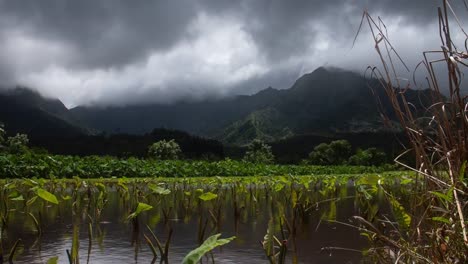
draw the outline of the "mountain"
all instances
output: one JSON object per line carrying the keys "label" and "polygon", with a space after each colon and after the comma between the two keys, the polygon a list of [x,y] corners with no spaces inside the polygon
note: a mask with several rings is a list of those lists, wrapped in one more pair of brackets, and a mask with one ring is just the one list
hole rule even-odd
{"label": "mountain", "polygon": [[142,134],[150,131],[156,127],[161,127],[186,131],[199,135],[208,136],[212,137],[233,123],[245,117],[254,111],[269,106],[274,100],[278,100],[281,98],[274,98],[261,92],[252,96],[245,96],[245,95],[215,100],[210,100],[195,102],[180,102],[172,104],[159,104],[137,105],[110,107],[90,107],[80,106],[70,110],[75,117],[83,122],[88,126],[110,133],[121,133]]}
{"label": "mountain", "polygon": [[[47,99],[32,91],[25,88],[12,89],[0,93],[0,122],[3,122],[10,133],[22,132],[34,137],[69,137],[104,132],[110,134],[129,134],[144,135],[156,128],[164,128],[185,131],[194,135],[217,140],[229,145],[245,145],[255,138],[260,138],[270,142],[292,138],[299,135],[314,135],[314,138],[334,138],[338,135],[358,133],[374,133],[387,131],[380,116],[380,110],[385,112],[394,119],[390,104],[387,100],[383,89],[375,89],[373,93],[369,87],[379,85],[377,80],[367,79],[356,73],[332,68],[319,68],[313,72],[302,76],[288,89],[279,90],[270,87],[250,96],[244,95],[220,99],[213,99],[195,102],[183,101],[171,104],[154,104],[105,107],[80,106],[69,110],[57,99]],[[423,109],[420,102],[427,102],[428,91],[420,91],[406,90],[406,96],[417,109]],[[380,108],[376,103],[376,97],[382,98]]]}
{"label": "mountain", "polygon": [[9,134],[21,133],[25,133],[32,137],[71,137],[86,134],[90,131],[79,126],[79,122],[74,119],[68,109],[64,106],[60,100],[44,98],[38,93],[23,87],[18,87],[15,89],[8,90],[0,92],[0,123],[3,123],[6,129]]}
{"label": "mountain", "polygon": [[[287,138],[294,135],[311,134],[329,136],[339,133],[360,133],[385,131],[375,97],[386,98],[383,89],[376,89],[374,95],[369,86],[377,86],[378,81],[367,79],[356,73],[339,69],[322,67],[311,73],[301,76],[290,89],[278,90],[270,87],[250,96],[239,96],[215,100],[207,100],[199,102],[180,102],[166,105],[158,104],[136,105],[117,107],[79,107],[71,109],[71,113],[89,127],[112,133],[120,132],[144,134],[156,127],[176,129],[219,140],[226,144],[245,145],[255,138],[273,141]],[[427,91],[416,91],[408,90],[407,94],[415,105],[419,105],[420,98],[426,95]],[[382,100],[381,110],[391,114],[391,107],[388,101]]]}

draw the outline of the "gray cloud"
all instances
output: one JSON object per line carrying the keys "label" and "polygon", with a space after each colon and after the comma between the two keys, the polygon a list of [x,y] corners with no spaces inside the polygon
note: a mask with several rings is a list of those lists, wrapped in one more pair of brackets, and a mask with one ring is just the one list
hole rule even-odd
{"label": "gray cloud", "polygon": [[[373,44],[367,31],[362,32],[354,49],[350,48],[364,9],[382,17],[386,22],[395,45],[413,66],[418,62],[420,51],[429,48],[438,48],[436,8],[440,2],[436,0],[349,0],[345,1],[283,0],[177,0],[152,1],[100,0],[26,0],[22,1],[0,0],[0,85],[15,83],[31,86],[50,96],[57,96],[70,106],[81,104],[123,104],[143,101],[168,102],[183,98],[200,98],[242,93],[252,93],[268,86],[287,88],[302,74],[322,65],[338,66],[361,71],[366,65],[378,62],[373,54]],[[462,2],[453,3],[455,9],[460,9]]]}
{"label": "gray cloud", "polygon": [[74,62],[84,67],[108,67],[124,65],[148,55],[151,51],[167,49],[184,36],[184,30],[197,14],[191,0],[170,1],[147,1],[103,0],[99,1],[89,0],[72,1],[52,0],[41,1],[28,0],[24,1],[3,1],[0,5],[1,12],[6,15],[1,28],[17,28],[28,35],[61,43],[69,47],[74,53]]}

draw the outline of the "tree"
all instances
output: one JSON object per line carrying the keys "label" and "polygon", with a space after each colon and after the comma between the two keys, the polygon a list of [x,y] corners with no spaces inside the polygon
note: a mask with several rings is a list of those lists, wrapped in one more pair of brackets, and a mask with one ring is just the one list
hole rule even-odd
{"label": "tree", "polygon": [[243,159],[245,161],[253,163],[266,164],[272,164],[275,158],[271,150],[271,147],[261,140],[258,139],[254,139],[248,147],[248,149]]}
{"label": "tree", "polygon": [[315,147],[313,151],[309,154],[309,158],[312,164],[321,165],[341,165],[346,163],[351,155],[352,150],[351,145],[348,141],[344,140],[337,140],[330,143],[331,144],[322,143]]}
{"label": "tree", "polygon": [[179,159],[179,156],[181,152],[179,145],[174,139],[168,141],[164,140],[159,141],[152,144],[149,148],[148,154],[150,157],[162,160],[174,160]]}
{"label": "tree", "polygon": [[383,165],[386,161],[387,158],[385,153],[375,148],[369,148],[365,150],[358,149],[355,155],[351,156],[349,159],[349,164],[354,165],[372,166],[376,166]]}
{"label": "tree", "polygon": [[9,152],[13,154],[18,154],[26,152],[28,149],[29,139],[27,135],[25,134],[17,134],[13,137],[8,137],[6,146],[8,151]]}

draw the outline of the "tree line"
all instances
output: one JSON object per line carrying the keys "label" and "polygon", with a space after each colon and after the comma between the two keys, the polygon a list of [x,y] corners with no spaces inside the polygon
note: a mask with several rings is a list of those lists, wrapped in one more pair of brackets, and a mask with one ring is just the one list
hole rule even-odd
{"label": "tree line", "polygon": [[[85,156],[90,155],[107,155],[119,157],[145,157],[162,160],[192,159],[205,160],[220,160],[225,158],[224,147],[220,142],[192,136],[184,132],[165,129],[155,129],[150,133],[142,136],[130,135],[114,135],[108,136],[102,135],[98,136],[73,139],[58,139],[52,144],[45,144],[49,147],[43,147],[57,154]],[[321,165],[348,165],[379,166],[390,162],[388,155],[383,151],[373,147],[365,149],[358,148],[354,152],[349,140],[336,140],[329,143],[319,143],[309,154],[307,158],[301,160],[302,164]],[[256,139],[240,151],[243,153],[237,158],[247,162],[265,164],[271,164],[278,163],[278,159],[274,154],[272,146],[261,140]],[[26,134],[17,134],[8,138],[4,129],[0,126],[0,149],[13,154],[27,151],[30,140]],[[46,150],[36,148],[37,152]]]}

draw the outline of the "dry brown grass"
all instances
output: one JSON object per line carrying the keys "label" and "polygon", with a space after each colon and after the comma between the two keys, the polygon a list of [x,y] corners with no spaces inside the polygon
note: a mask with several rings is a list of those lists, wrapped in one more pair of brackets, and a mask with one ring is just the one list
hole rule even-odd
{"label": "dry brown grass", "polygon": [[[416,172],[421,183],[418,190],[414,190],[414,197],[405,209],[412,218],[410,228],[404,232],[397,226],[385,235],[375,236],[373,252],[379,262],[398,263],[468,263],[467,210],[467,176],[466,163],[468,159],[468,109],[467,96],[462,94],[463,68],[468,66],[468,37],[448,0],[442,0],[442,5],[438,10],[439,32],[433,33],[440,35],[440,50],[427,51],[422,53],[423,61],[415,68],[424,69],[427,74],[425,86],[431,90],[431,105],[426,108],[423,116],[416,114],[415,107],[406,99],[405,92],[416,84],[403,84],[398,77],[396,69],[397,63],[407,68],[403,60],[389,41],[385,25],[379,17],[376,21],[366,10],[363,15],[360,28],[367,23],[375,43],[375,49],[382,64],[377,67],[369,67],[372,76],[379,80],[392,106],[396,116],[410,143],[405,152],[395,159],[397,163]],[[452,39],[452,34],[457,31],[466,37],[461,46]],[[367,231],[375,233],[372,225],[361,218],[360,222]],[[410,165],[402,161],[405,155],[414,155],[415,163]],[[435,72],[435,67],[444,64],[445,73]],[[446,92],[447,96],[442,95],[443,87]],[[448,78],[448,82],[439,80]],[[434,55],[438,58],[430,60]]]}

